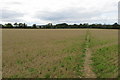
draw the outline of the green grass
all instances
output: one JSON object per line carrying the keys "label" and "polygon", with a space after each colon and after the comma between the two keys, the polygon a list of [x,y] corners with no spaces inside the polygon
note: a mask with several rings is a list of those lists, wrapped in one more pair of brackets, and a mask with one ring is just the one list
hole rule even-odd
{"label": "green grass", "polygon": [[32,74],[38,73],[37,69],[33,68],[28,68],[28,72]]}
{"label": "green grass", "polygon": [[45,78],[50,78],[50,73],[47,73],[45,76]]}
{"label": "green grass", "polygon": [[92,65],[94,70],[93,70],[97,75],[97,77],[104,78],[108,78],[112,77],[110,78],[117,76],[118,66],[118,61],[117,63],[118,59],[118,52],[117,54],[118,50],[118,45],[115,45],[111,46],[105,47],[95,50],[97,51],[92,54],[93,56],[92,61],[93,59],[93,64]]}
{"label": "green grass", "polygon": [[17,59],[16,64],[21,65],[25,62],[22,62],[24,61],[18,60]]}
{"label": "green grass", "polygon": [[[10,78],[20,78],[23,77],[22,74],[17,74],[10,76]],[[12,80],[13,79],[11,79],[11,80]]]}

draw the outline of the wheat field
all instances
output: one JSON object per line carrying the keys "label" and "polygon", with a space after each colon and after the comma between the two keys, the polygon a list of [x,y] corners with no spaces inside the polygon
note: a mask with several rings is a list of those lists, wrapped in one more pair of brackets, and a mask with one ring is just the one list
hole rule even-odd
{"label": "wheat field", "polygon": [[5,78],[114,78],[118,77],[118,30],[106,29],[105,30],[101,29],[3,29],[2,32],[2,59],[3,57],[2,64],[2,77]]}

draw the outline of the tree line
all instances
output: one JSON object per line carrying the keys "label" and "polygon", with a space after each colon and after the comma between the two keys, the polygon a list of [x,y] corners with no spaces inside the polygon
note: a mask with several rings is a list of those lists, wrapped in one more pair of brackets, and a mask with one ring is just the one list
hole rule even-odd
{"label": "tree line", "polygon": [[110,25],[104,24],[105,25],[101,24],[90,24],[86,23],[82,24],[77,25],[79,24],[68,25],[67,23],[63,23],[54,25],[51,24],[53,23],[49,23],[45,25],[38,25],[34,24],[31,26],[27,26],[27,24],[25,23],[15,23],[13,24],[9,23],[5,23],[7,24],[2,25],[4,24],[0,24],[0,28],[20,28],[25,29],[23,28],[37,29],[65,29],[69,28],[67,29],[78,28],[94,28],[107,29],[120,29],[120,25],[116,23],[115,23],[111,25],[109,24]]}

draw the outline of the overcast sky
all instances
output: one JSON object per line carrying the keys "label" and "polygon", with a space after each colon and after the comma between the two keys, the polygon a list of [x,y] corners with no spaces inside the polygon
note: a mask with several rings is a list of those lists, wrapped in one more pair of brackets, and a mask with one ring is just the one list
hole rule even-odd
{"label": "overcast sky", "polygon": [[1,13],[0,19],[0,23],[5,23],[12,22],[10,23],[20,22],[24,22],[30,25],[34,23],[37,24],[41,24],[54,23],[52,24],[61,23],[67,23],[71,24],[76,23],[76,24],[85,23],[94,23],[111,24],[117,22],[118,14],[118,1],[120,0],[0,0],[0,3],[3,3],[1,4],[0,5],[0,15]]}

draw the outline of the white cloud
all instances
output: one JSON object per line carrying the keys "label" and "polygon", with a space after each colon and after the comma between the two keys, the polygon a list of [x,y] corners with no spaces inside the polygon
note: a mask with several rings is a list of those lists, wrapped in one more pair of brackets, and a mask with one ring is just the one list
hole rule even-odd
{"label": "white cloud", "polygon": [[[48,22],[57,23],[61,22],[76,23],[86,22],[91,23],[112,23],[117,22],[118,6],[118,1],[120,0],[0,0],[2,1],[0,7],[4,10],[8,11],[7,14],[3,14],[4,16],[9,17],[9,21],[8,19],[1,19],[0,23],[12,22],[16,22],[18,19],[18,22],[25,22],[29,24],[34,24],[32,23],[41,24],[47,24]],[[10,18],[10,17],[14,16],[14,19]],[[21,13],[25,15],[20,15]],[[12,11],[13,13],[9,12]],[[19,20],[18,18],[19,15]]]}

